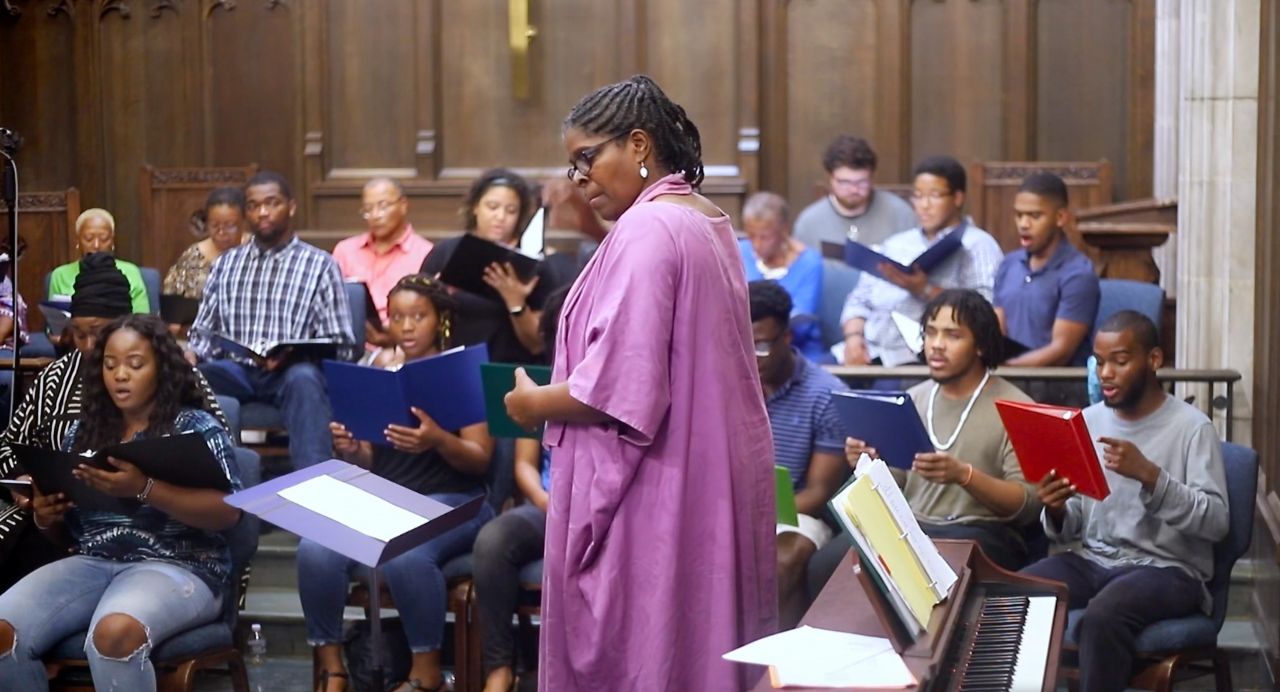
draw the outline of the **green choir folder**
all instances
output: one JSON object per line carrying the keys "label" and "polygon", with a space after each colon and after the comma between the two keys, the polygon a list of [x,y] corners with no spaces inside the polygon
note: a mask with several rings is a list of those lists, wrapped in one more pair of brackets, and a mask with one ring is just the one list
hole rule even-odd
{"label": "green choir folder", "polygon": [[533,381],[540,385],[548,385],[551,379],[551,370],[550,366],[524,365],[504,363],[486,363],[481,365],[481,375],[486,412],[490,435],[495,438],[523,438],[542,439],[542,430],[532,432],[521,427],[507,415],[504,396],[515,388],[515,370],[522,366]]}
{"label": "green choir folder", "polygon": [[796,507],[794,489],[788,468],[775,464],[776,495],[776,523],[798,527],[798,515]]}

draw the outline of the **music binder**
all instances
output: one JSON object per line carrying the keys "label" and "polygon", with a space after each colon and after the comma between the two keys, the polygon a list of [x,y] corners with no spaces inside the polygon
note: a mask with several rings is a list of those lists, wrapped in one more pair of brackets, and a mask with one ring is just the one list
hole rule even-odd
{"label": "music binder", "polygon": [[1025,479],[1031,483],[1039,483],[1048,472],[1056,470],[1058,477],[1067,479],[1076,486],[1078,493],[1102,501],[1110,494],[1109,486],[1081,409],[998,399],[995,404],[1015,452]]}
{"label": "music binder", "polygon": [[454,431],[485,420],[485,403],[480,371],[481,365],[488,362],[488,345],[480,344],[470,347],[459,347],[434,356],[405,363],[398,371],[329,360],[322,362],[334,421],[344,424],[356,439],[386,445],[385,427],[390,424],[416,428],[421,422],[409,409],[415,407],[422,409],[443,430]]}
{"label": "music binder", "polygon": [[[963,224],[943,237],[907,264],[901,263],[857,241],[850,239],[845,242],[842,255],[834,258],[841,259],[847,264],[883,280],[887,280],[879,268],[882,263],[887,263],[903,273],[910,274],[917,268],[928,274],[961,248],[963,236],[968,224]],[[823,252],[826,256],[829,251],[824,248]]]}
{"label": "music binder", "polygon": [[201,300],[174,294],[161,294],[160,299],[160,310],[161,316],[165,323],[186,326],[193,324],[197,316]]}
{"label": "music binder", "polygon": [[891,466],[910,470],[915,454],[935,451],[913,402],[905,391],[852,390],[833,392],[833,398],[838,416],[847,435],[862,440],[875,449],[880,457]]}
{"label": "music binder", "polygon": [[70,320],[69,303],[44,301],[38,304],[38,308],[44,319],[47,333],[55,337],[60,336],[65,330]]}
{"label": "music binder", "polygon": [[439,280],[451,286],[502,303],[501,295],[483,280],[484,271],[491,264],[511,263],[519,280],[527,282],[536,275],[540,261],[517,250],[480,238],[471,232],[461,236],[457,246],[440,273]]}
{"label": "music binder", "polygon": [[215,346],[227,354],[240,356],[261,367],[270,359],[284,354],[287,348],[292,356],[299,359],[316,360],[336,357],[339,344],[330,338],[312,338],[257,342],[250,344],[245,344],[224,335],[212,333],[210,337]]}
{"label": "music binder", "polygon": [[15,443],[8,443],[23,470],[28,473],[43,494],[63,493],[81,509],[130,514],[140,505],[135,500],[116,498],[99,492],[73,476],[72,471],[81,464],[110,472],[117,470],[106,459],[111,456],[133,463],[146,475],[160,481],[184,487],[197,488],[211,488],[226,492],[230,490],[230,482],[222,466],[199,433],[193,433],[142,439],[109,446],[91,455],[85,455]]}
{"label": "music binder", "polygon": [[[363,287],[366,323],[381,333],[385,333],[387,328],[382,321],[381,316],[375,304],[371,292],[367,283],[363,281],[347,279],[345,283],[357,284]],[[356,334],[358,340],[362,340],[362,335]]]}
{"label": "music binder", "polygon": [[551,367],[546,365],[518,365],[514,363],[485,363],[480,366],[480,380],[484,388],[484,400],[485,418],[489,423],[489,437],[500,437],[542,439],[542,428],[532,431],[520,427],[507,413],[506,395],[516,386],[516,368],[523,368],[526,375],[538,385],[551,384]]}

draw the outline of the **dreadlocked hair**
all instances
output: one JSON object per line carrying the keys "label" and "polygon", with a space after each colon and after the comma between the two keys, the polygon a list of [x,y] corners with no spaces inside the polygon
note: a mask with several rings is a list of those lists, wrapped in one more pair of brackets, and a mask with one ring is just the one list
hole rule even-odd
{"label": "dreadlocked hair", "polygon": [[438,323],[436,345],[438,350],[446,350],[450,345],[453,318],[456,312],[456,302],[443,283],[424,273],[403,276],[388,293],[388,301],[395,294],[401,291],[408,291],[416,293],[427,299],[432,305],[437,314]]}
{"label": "dreadlocked hair", "polygon": [[182,408],[209,410],[197,382],[194,370],[169,332],[166,324],[157,315],[131,314],[116,318],[101,331],[83,374],[82,412],[72,451],[80,452],[100,449],[120,442],[125,430],[122,413],[111,398],[103,373],[104,350],[111,336],[121,330],[131,330],[149,342],[152,348],[155,364],[156,389],[153,396],[154,404],[143,436],[158,437],[173,433],[175,420]]}
{"label": "dreadlocked hair", "polygon": [[643,130],[653,138],[658,162],[668,171],[682,173],[684,179],[696,189],[704,179],[700,133],[681,106],[670,100],[654,80],[645,75],[636,75],[624,81],[603,87],[585,97],[572,108],[564,122],[564,128],[577,128],[588,134],[616,137],[637,129]]}

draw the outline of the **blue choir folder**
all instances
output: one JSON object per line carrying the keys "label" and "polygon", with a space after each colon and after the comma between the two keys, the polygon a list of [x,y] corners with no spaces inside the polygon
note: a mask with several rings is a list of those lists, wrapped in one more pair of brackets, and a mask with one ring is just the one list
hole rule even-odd
{"label": "blue choir folder", "polygon": [[871,274],[879,278],[885,279],[879,269],[880,263],[888,263],[905,273],[912,273],[912,267],[916,267],[928,274],[961,247],[963,235],[967,225],[962,225],[942,238],[914,259],[909,266],[897,262],[865,245],[853,240],[847,240],[844,247],[844,261],[849,265]]}
{"label": "blue choir folder", "polygon": [[850,390],[832,392],[838,416],[847,435],[862,440],[875,449],[887,465],[910,470],[915,454],[935,451],[913,402],[908,394],[903,391]]}
{"label": "blue choir folder", "polygon": [[480,365],[488,362],[488,351],[485,344],[455,349],[434,356],[410,362],[396,371],[329,360],[322,362],[334,420],[346,426],[356,439],[386,445],[385,429],[388,424],[417,427],[419,422],[409,409],[414,406],[424,411],[444,430],[454,431],[486,420]]}

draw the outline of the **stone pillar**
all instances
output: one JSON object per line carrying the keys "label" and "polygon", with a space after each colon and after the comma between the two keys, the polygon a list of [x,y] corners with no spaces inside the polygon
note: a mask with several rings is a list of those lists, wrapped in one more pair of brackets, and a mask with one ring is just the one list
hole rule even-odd
{"label": "stone pillar", "polygon": [[[1180,105],[1180,48],[1179,23],[1182,0],[1158,0],[1156,5],[1154,123],[1152,195],[1157,198],[1174,197],[1178,194],[1178,117]],[[1153,249],[1153,257],[1161,274],[1160,284],[1168,296],[1177,296],[1177,244],[1175,238]]]}
{"label": "stone pillar", "polygon": [[[1253,371],[1257,169],[1260,0],[1180,0],[1178,24],[1179,43],[1178,176],[1177,366],[1183,368],[1230,368],[1240,371],[1245,378],[1236,389],[1236,440],[1247,443],[1252,414],[1250,403]],[[1192,388],[1200,403],[1209,392]]]}

